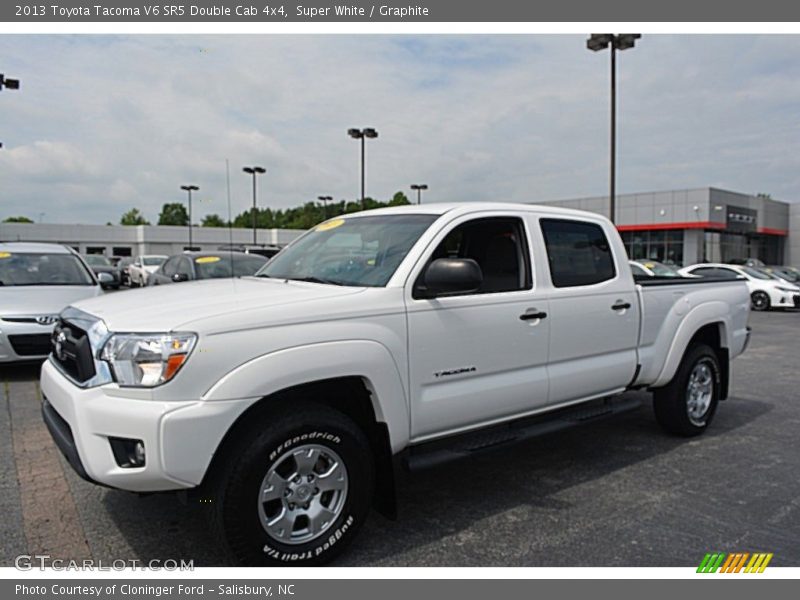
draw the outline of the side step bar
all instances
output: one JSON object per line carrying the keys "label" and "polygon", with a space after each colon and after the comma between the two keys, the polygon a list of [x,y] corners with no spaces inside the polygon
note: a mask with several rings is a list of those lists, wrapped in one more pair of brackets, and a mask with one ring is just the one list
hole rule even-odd
{"label": "side step bar", "polygon": [[517,420],[473,432],[452,436],[411,447],[405,454],[403,462],[409,470],[418,470],[432,467],[479,453],[584,424],[593,422],[636,409],[641,405],[641,399],[620,396],[587,402],[580,405]]}

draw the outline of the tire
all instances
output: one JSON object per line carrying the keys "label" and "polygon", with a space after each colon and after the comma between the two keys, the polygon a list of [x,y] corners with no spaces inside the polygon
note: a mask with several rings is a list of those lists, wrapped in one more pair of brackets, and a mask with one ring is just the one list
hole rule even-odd
{"label": "tire", "polygon": [[753,310],[758,311],[768,311],[771,307],[771,303],[770,298],[768,294],[762,291],[756,291],[751,294],[751,305]]}
{"label": "tire", "polygon": [[370,446],[362,430],[348,417],[325,406],[308,403],[292,403],[291,409],[273,415],[250,430],[252,434],[232,452],[216,479],[211,506],[211,526],[234,562],[247,566],[315,566],[328,563],[341,553],[352,540],[369,513],[374,489],[374,465]]}
{"label": "tire", "polygon": [[654,391],[654,410],[656,419],[660,426],[669,433],[688,437],[702,434],[708,427],[712,421],[718,405],[721,386],[721,370],[718,357],[712,348],[704,344],[699,344],[689,348],[684,356],[674,378],[665,386]]}

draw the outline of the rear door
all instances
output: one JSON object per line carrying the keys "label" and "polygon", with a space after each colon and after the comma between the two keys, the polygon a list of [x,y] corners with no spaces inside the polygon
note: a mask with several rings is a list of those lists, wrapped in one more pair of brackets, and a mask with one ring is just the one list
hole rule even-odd
{"label": "rear door", "polygon": [[618,268],[627,258],[621,243],[613,245],[606,234],[601,221],[583,220],[579,218],[543,218],[539,221],[549,274],[550,348],[548,370],[550,378],[550,404],[560,404],[621,390],[632,381],[636,370],[639,316],[634,282],[627,270]]}
{"label": "rear door", "polygon": [[[469,428],[529,411],[546,405],[548,392],[547,359],[550,322],[546,297],[538,290],[531,265],[528,225],[518,215],[501,215],[484,217],[468,216],[457,218],[443,230],[414,269],[406,292],[409,344],[409,357],[412,437],[414,441]],[[419,283],[425,267],[435,258],[472,258],[480,265],[483,275],[483,286],[476,292],[432,299],[415,297],[414,289]]]}

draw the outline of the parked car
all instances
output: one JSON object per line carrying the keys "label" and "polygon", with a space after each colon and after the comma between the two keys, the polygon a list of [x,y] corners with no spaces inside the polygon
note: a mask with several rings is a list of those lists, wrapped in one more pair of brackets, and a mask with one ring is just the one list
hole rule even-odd
{"label": "parked car", "polygon": [[149,285],[157,285],[207,279],[226,278],[254,275],[268,260],[263,256],[238,252],[227,251],[223,252],[187,252],[169,257],[149,278]]}
{"label": "parked car", "polygon": [[[620,396],[627,389],[654,390],[655,417],[666,431],[687,437],[704,433],[729,391],[730,361],[744,351],[749,337],[748,291],[744,282],[678,278],[634,282],[622,240],[613,224],[601,215],[547,206],[486,203],[434,204],[365,211],[326,221],[296,239],[254,276],[161,287],[77,303],[62,313],[65,330],[78,323],[93,335],[75,341],[68,354],[50,359],[42,368],[43,416],[56,442],[78,474],[95,483],[136,492],[183,490],[210,510],[212,528],[235,561],[263,565],[317,565],[333,559],[353,538],[374,505],[389,516],[395,512],[395,467],[417,468],[638,407],[641,396]],[[73,373],[78,361],[89,368],[80,378]],[[197,255],[178,258],[197,265]]]}
{"label": "parked car", "polygon": [[0,243],[0,363],[28,360],[44,359],[51,349],[51,334],[59,312],[72,302],[102,294],[101,288],[94,274],[77,253],[61,245],[37,243]]}
{"label": "parked car", "polygon": [[130,275],[129,268],[132,263],[134,259],[131,257],[120,257],[116,265],[119,270],[120,274],[120,282],[122,286],[130,286]]}
{"label": "parked car", "polygon": [[789,266],[769,266],[762,269],[764,270],[772,275],[780,278],[794,285],[800,285],[800,269]]}
{"label": "parked car", "polygon": [[634,277],[682,277],[678,269],[670,265],[654,261],[629,261],[630,266]]}
{"label": "parked car", "polygon": [[168,257],[165,255],[142,255],[136,257],[128,269],[130,282],[130,287],[142,287],[148,285],[150,276],[153,273],[161,266]]}
{"label": "parked car", "polygon": [[746,280],[750,294],[752,309],[758,311],[765,311],[771,308],[789,308],[800,307],[800,287],[774,277],[754,267],[717,263],[702,263],[686,267],[679,272],[683,274],[689,274],[711,279],[726,279],[740,277]]}
{"label": "parked car", "polygon": [[82,257],[97,277],[101,273],[107,273],[111,278],[109,281],[105,279],[100,281],[101,285],[104,289],[119,289],[121,282],[121,277],[120,270],[112,264],[110,260],[103,255],[95,254],[89,254]]}
{"label": "parked car", "polygon": [[741,266],[745,266],[753,268],[762,268],[766,265],[762,260],[752,257],[744,258],[730,259],[727,264],[729,264]]}
{"label": "parked car", "polygon": [[248,254],[257,254],[265,257],[269,259],[276,255],[281,249],[279,246],[271,245],[249,245],[245,244],[235,245],[225,244],[217,247],[217,251],[236,251]]}

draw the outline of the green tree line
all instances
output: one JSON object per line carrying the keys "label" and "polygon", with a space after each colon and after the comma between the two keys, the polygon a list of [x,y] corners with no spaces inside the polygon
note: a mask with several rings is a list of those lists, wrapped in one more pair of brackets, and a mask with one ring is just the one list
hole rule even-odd
{"label": "green tree line", "polygon": [[[298,207],[284,209],[256,208],[256,227],[260,229],[308,229],[329,218],[362,210],[361,203],[357,201],[342,200],[338,202],[329,202],[327,206],[314,202],[308,202]],[[189,226],[188,211],[183,203],[164,203],[158,217],[157,225]],[[410,204],[408,197],[402,191],[398,191],[390,200],[382,201],[367,197],[364,204],[366,209],[370,209]],[[139,209],[133,208],[123,214],[120,220],[121,225],[150,225]],[[232,224],[234,228],[251,228],[253,223],[253,208],[235,215]],[[207,214],[201,221],[202,227],[228,227],[228,221],[218,214]]]}

